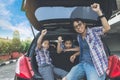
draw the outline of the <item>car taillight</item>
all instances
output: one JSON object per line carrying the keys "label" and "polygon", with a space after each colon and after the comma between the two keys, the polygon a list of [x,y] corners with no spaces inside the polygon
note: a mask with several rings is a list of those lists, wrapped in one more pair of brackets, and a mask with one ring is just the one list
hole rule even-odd
{"label": "car taillight", "polygon": [[16,76],[23,78],[25,78],[29,79],[33,77],[34,73],[32,70],[30,63],[30,58],[27,57],[23,55],[24,56],[21,56],[18,60],[16,67],[16,71],[14,72],[16,72]]}

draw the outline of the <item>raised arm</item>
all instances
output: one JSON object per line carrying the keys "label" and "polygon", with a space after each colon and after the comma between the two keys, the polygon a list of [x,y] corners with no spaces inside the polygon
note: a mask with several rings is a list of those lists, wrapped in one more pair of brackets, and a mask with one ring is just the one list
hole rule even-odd
{"label": "raised arm", "polygon": [[63,41],[61,36],[59,36],[58,39],[57,49],[57,53],[61,53],[63,49],[61,47],[62,41]]}
{"label": "raised arm", "polygon": [[37,41],[37,48],[39,48],[40,49],[42,45],[42,41],[44,36],[46,35],[47,31],[47,29],[45,29],[41,31],[41,35],[39,37]]}
{"label": "raised arm", "polygon": [[95,3],[91,5],[92,10],[96,12],[98,15],[102,23],[103,27],[103,32],[105,33],[109,31],[111,29],[109,24],[107,20],[102,12],[100,8],[100,5],[97,3]]}

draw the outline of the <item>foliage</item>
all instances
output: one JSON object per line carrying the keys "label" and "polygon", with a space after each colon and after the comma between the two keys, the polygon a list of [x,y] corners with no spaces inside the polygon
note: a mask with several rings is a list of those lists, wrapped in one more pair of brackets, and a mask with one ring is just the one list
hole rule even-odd
{"label": "foliage", "polygon": [[27,53],[28,48],[29,49],[31,42],[30,40],[26,40],[25,43],[26,45],[25,50]]}
{"label": "foliage", "polygon": [[24,41],[20,41],[20,36],[18,31],[15,31],[13,34],[13,39],[12,40],[8,39],[1,39],[0,37],[0,55],[5,54],[10,54],[12,52],[17,52],[15,51],[25,53],[28,49],[31,43],[31,39],[29,39],[29,38]]}
{"label": "foliage", "polygon": [[0,40],[0,55],[6,54],[10,54],[10,53],[15,51],[24,53],[28,51],[26,50],[28,50],[31,43],[31,41],[26,41],[28,40],[24,41],[21,41],[17,39],[12,39],[14,40],[10,40],[4,41],[5,40]]}
{"label": "foliage", "polygon": [[12,51],[9,49],[11,46],[11,41],[8,41],[0,40],[0,54],[10,54],[8,53]]}
{"label": "foliage", "polygon": [[15,52],[20,50],[21,43],[20,39],[14,38],[12,40],[12,47],[11,45],[12,49],[12,52]]}
{"label": "foliage", "polygon": [[24,53],[28,51],[26,50],[28,50],[31,43],[31,41],[22,41],[20,49],[20,51]]}

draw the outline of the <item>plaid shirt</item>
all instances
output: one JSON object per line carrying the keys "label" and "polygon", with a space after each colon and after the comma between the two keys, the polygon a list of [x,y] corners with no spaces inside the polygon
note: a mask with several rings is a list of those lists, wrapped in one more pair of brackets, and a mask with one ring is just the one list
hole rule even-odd
{"label": "plaid shirt", "polygon": [[52,61],[49,54],[49,51],[42,48],[40,49],[36,48],[35,50],[36,54],[36,60],[38,64],[38,66],[47,65],[47,64],[51,64],[51,60]]}
{"label": "plaid shirt", "polygon": [[[103,44],[101,40],[100,34],[101,35],[103,35],[103,28],[101,27],[95,27],[91,28],[87,28],[87,33],[85,38],[89,46],[90,50],[90,54],[94,65],[97,72],[99,76],[103,75],[106,71],[108,64],[107,56],[106,55]],[[78,35],[78,39],[79,37],[81,35]],[[78,41],[80,44],[79,40]]]}

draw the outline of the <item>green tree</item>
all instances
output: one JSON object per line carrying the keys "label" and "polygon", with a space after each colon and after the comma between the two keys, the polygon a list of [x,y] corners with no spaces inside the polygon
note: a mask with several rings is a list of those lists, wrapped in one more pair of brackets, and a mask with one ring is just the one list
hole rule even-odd
{"label": "green tree", "polygon": [[25,47],[25,52],[27,52],[30,46],[32,40],[30,40],[32,39],[28,37],[24,42],[26,46]]}
{"label": "green tree", "polygon": [[12,47],[11,45],[12,49],[12,52],[16,51],[20,52],[20,50],[21,44],[19,31],[16,30],[15,32],[14,30],[12,42]]}
{"label": "green tree", "polygon": [[10,53],[10,49],[8,49],[12,46],[9,45],[11,45],[10,41],[8,41],[0,40],[0,54],[9,54]]}
{"label": "green tree", "polygon": [[2,40],[0,40],[0,54],[2,54]]}
{"label": "green tree", "polygon": [[0,54],[4,54],[5,52],[4,47],[5,49],[5,43],[2,39],[0,42]]}
{"label": "green tree", "polygon": [[12,51],[12,41],[10,40],[7,44],[9,45],[8,48],[7,52],[10,54]]}
{"label": "green tree", "polygon": [[20,48],[20,52],[25,53],[25,49],[26,45],[24,41],[22,41],[21,44]]}
{"label": "green tree", "polygon": [[24,53],[27,52],[30,46],[32,40],[30,40],[32,39],[28,37],[25,41],[21,41],[21,46],[20,51]]}

